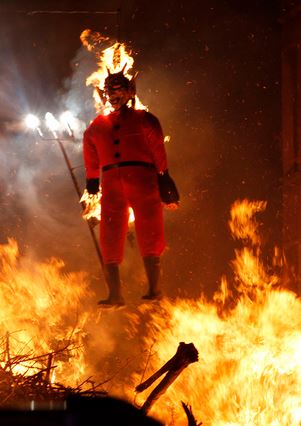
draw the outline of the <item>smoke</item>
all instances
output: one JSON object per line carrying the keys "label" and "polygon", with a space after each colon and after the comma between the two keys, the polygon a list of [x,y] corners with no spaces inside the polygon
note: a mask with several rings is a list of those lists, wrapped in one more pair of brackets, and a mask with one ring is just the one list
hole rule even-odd
{"label": "smoke", "polygon": [[[76,53],[71,62],[71,76],[63,82],[64,90],[58,94],[57,102],[63,108],[72,112],[74,116],[81,120],[82,125],[81,129],[82,131],[95,116],[95,111],[93,99],[93,88],[90,86],[86,86],[86,80],[89,75],[97,69],[96,59],[94,55],[89,52],[82,46]],[[81,134],[76,135],[80,138]]]}

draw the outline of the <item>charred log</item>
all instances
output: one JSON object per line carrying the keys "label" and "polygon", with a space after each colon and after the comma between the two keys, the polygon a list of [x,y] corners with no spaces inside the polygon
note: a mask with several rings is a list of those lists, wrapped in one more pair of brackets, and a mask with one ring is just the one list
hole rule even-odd
{"label": "charred log", "polygon": [[176,379],[186,367],[190,364],[198,361],[198,351],[192,343],[186,344],[183,342],[181,342],[178,347],[176,354],[165,364],[161,368],[145,381],[136,387],[136,392],[142,392],[154,383],[161,375],[166,374],[160,383],[154,388],[141,408],[144,413],[147,413],[151,408],[155,402],[159,399],[161,395],[165,393],[168,388]]}
{"label": "charred log", "polygon": [[188,421],[188,426],[200,426],[203,424],[202,422],[198,423],[193,414],[192,409],[190,405],[186,404],[182,401],[181,403],[187,417]]}

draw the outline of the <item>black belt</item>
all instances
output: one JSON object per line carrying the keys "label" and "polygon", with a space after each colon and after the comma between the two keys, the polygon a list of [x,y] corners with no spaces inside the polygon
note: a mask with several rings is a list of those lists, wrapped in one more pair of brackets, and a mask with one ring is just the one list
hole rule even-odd
{"label": "black belt", "polygon": [[123,161],[125,162],[121,162],[113,164],[109,164],[102,167],[102,172],[108,171],[108,170],[117,168],[121,167],[134,166],[140,166],[150,168],[155,168],[154,164],[142,161]]}

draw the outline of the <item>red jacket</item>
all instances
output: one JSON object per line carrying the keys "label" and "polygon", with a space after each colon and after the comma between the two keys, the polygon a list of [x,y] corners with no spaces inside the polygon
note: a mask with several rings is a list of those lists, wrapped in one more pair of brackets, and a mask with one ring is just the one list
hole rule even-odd
{"label": "red jacket", "polygon": [[163,171],[167,169],[167,161],[162,130],[158,119],[150,113],[143,110],[137,110],[125,107],[122,110],[113,112],[106,116],[101,115],[97,116],[84,133],[83,144],[83,152],[87,179],[99,177],[101,168],[106,165],[127,161],[142,161],[154,164],[158,172]]}

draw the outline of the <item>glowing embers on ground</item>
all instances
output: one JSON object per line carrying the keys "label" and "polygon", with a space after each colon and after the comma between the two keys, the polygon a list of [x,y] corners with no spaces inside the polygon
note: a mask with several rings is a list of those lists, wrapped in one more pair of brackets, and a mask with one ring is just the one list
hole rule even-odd
{"label": "glowing embers on ground", "polygon": [[[223,279],[223,290],[216,294],[215,303],[204,300],[178,300],[174,302],[165,299],[156,310],[148,305],[143,308],[143,313],[150,315],[148,332],[143,344],[152,351],[145,376],[153,373],[172,356],[179,342],[193,342],[199,353],[199,362],[188,367],[152,408],[151,413],[164,420],[173,418],[176,425],[187,425],[187,420],[181,411],[180,400],[191,404],[196,418],[209,426],[299,426],[301,421],[301,356],[301,301],[294,293],[281,288],[276,275],[268,272],[261,260],[260,237],[254,214],[264,210],[265,203],[255,203],[245,200],[234,204],[231,213],[230,229],[234,238],[243,238],[245,247],[237,251],[233,264],[234,278],[231,291],[226,279]],[[140,374],[134,377],[135,384],[141,380]],[[137,401],[143,404],[143,397],[137,396]]]}
{"label": "glowing embers on ground", "polygon": [[44,354],[53,354],[51,368],[48,369],[49,381],[63,383],[69,386],[76,386],[85,376],[84,348],[83,341],[85,337],[84,328],[88,314],[79,308],[84,298],[88,298],[90,294],[85,277],[82,273],[63,273],[64,263],[55,258],[43,263],[34,262],[19,255],[17,243],[11,238],[6,245],[0,245],[0,336],[6,338],[6,346],[0,354],[0,362],[1,372],[7,365],[11,373],[16,374],[31,375],[46,370],[46,365],[49,360]]}

